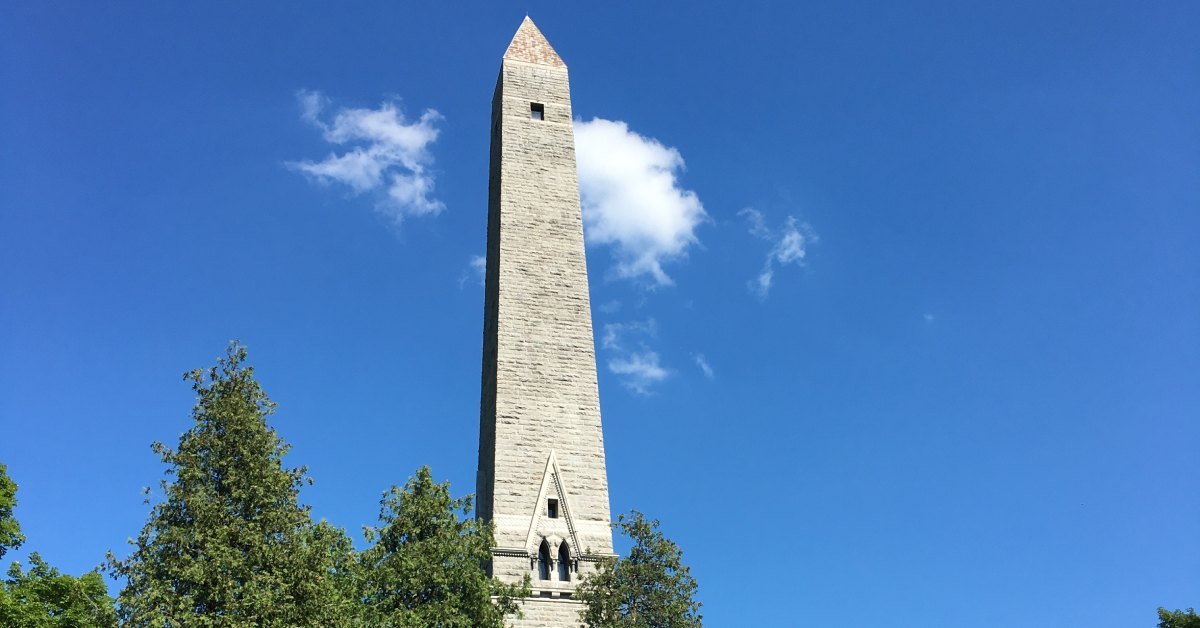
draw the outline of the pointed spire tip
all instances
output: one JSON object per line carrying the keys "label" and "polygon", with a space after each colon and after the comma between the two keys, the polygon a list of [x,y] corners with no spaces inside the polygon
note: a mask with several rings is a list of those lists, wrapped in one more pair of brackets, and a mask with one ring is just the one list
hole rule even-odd
{"label": "pointed spire tip", "polygon": [[508,60],[515,60],[544,65],[560,67],[567,67],[527,13],[503,57]]}

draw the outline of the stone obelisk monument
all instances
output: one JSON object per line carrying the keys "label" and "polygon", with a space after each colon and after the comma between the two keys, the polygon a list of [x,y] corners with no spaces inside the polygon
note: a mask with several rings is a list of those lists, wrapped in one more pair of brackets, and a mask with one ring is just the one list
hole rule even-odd
{"label": "stone obelisk monument", "polygon": [[534,594],[523,606],[524,617],[516,626],[579,626],[579,603],[574,597],[575,588],[600,556],[612,555],[609,502],[598,392],[567,67],[532,21],[526,16],[505,53],[492,102],[492,109],[479,462],[477,480],[478,516],[495,524],[495,541],[490,568],[495,577],[514,583],[530,575]]}

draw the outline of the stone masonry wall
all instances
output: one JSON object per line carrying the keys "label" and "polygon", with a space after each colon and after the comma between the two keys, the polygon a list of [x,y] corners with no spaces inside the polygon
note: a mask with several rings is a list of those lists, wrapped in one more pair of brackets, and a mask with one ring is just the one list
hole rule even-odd
{"label": "stone masonry wall", "polygon": [[[580,575],[591,570],[590,557],[612,554],[609,504],[575,156],[568,76],[565,65],[504,59],[494,98],[485,289],[484,358],[478,481],[479,516],[495,523],[497,552],[493,559],[492,574],[512,582],[528,574],[533,578],[534,596],[524,604],[525,619],[516,626],[577,626],[579,605],[571,597]],[[553,544],[566,543],[579,568],[569,582],[539,581],[532,560],[543,537]],[[563,511],[559,519],[546,519],[544,490],[548,461],[553,450],[557,468],[554,487],[561,486]],[[531,117],[531,102],[544,105],[544,120]]]}

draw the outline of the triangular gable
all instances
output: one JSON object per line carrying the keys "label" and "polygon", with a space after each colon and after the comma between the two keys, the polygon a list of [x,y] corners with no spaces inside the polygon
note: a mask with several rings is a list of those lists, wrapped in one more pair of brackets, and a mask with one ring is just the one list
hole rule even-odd
{"label": "triangular gable", "polygon": [[546,518],[544,506],[546,500],[552,497],[558,499],[560,519],[564,520],[569,532],[570,548],[573,556],[578,555],[582,552],[573,522],[569,500],[564,488],[563,477],[560,470],[553,449],[548,456],[543,477],[538,495],[533,505],[533,511],[527,536],[526,547],[533,555],[537,550],[537,544],[539,540],[537,534],[538,524]]}

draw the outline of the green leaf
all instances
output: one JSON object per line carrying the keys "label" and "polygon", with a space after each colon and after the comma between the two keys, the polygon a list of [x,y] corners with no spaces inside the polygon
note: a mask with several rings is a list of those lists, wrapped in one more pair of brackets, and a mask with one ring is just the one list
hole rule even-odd
{"label": "green leaf", "polygon": [[628,515],[621,515],[614,526],[634,542],[628,556],[620,559],[604,559],[599,562],[596,570],[580,584],[577,594],[586,607],[580,612],[583,623],[591,628],[689,628],[701,626],[700,603],[695,600],[697,585],[688,568],[682,562],[682,553],[678,546],[661,534],[658,520],[647,520],[642,513],[635,510]]}

